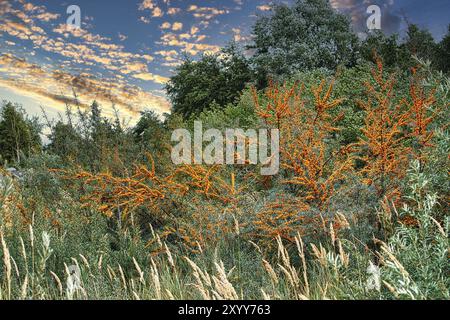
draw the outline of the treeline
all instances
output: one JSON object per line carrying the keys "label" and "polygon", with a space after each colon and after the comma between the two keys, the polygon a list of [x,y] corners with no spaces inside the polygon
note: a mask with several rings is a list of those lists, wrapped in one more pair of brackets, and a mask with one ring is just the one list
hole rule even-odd
{"label": "treeline", "polygon": [[111,170],[115,173],[122,173],[124,169],[132,167],[134,163],[146,161],[146,154],[150,152],[156,157],[169,159],[170,141],[169,131],[165,127],[167,122],[162,122],[159,116],[151,111],[142,112],[140,119],[133,128],[129,128],[117,117],[111,120],[101,115],[100,105],[94,101],[89,110],[76,109],[73,113],[69,106],[66,111],[66,117],[51,120],[45,115],[45,124],[36,117],[30,118],[21,106],[4,101],[0,108],[0,163],[9,166],[27,166],[27,161],[35,156],[39,157],[43,153],[51,156],[58,161],[52,164],[57,167],[74,167],[78,166],[92,172],[100,172],[104,170]]}
{"label": "treeline", "polygon": [[[197,115],[204,110],[233,103],[248,83],[252,83],[259,89],[267,88],[269,79],[283,81],[301,72],[323,69],[335,72],[340,67],[352,68],[369,61],[374,63],[377,57],[381,58],[385,66],[401,73],[409,72],[417,63],[413,56],[426,61],[430,61],[433,68],[447,74],[450,72],[450,24],[448,34],[437,44],[430,32],[413,24],[409,25],[404,40],[397,33],[387,37],[382,31],[371,31],[365,40],[360,40],[352,29],[350,20],[333,9],[327,1],[300,0],[291,6],[282,4],[274,5],[272,15],[259,17],[252,29],[253,44],[244,48],[232,43],[218,54],[204,56],[198,61],[188,59],[176,69],[176,73],[166,86],[167,93],[171,100],[174,112],[181,114],[186,118]],[[244,55],[244,49],[248,52]]]}

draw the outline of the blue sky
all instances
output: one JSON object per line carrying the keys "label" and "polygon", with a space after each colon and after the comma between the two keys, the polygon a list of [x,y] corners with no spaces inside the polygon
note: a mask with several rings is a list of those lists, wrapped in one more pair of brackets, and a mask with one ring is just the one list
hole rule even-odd
{"label": "blue sky", "polygon": [[[171,110],[163,91],[164,85],[185,54],[197,56],[203,53],[216,52],[231,39],[244,44],[250,40],[250,29],[257,15],[269,14],[270,0],[75,0],[70,2],[51,0],[0,0],[0,98],[21,103],[29,113],[37,114],[41,105],[51,116],[64,110],[65,103],[73,103],[75,91],[79,103],[83,106],[89,105],[94,99],[99,101],[106,115],[112,115],[113,105],[124,118],[135,119],[141,110],[151,109],[161,113]],[[356,32],[365,32],[366,10],[369,3],[381,5],[383,20],[382,28],[387,33],[404,31],[406,21],[428,28],[438,40],[445,34],[449,22],[450,0],[329,0],[334,8],[350,16]],[[68,17],[66,10],[69,5],[77,5],[81,8],[82,29],[72,29],[65,24]]]}

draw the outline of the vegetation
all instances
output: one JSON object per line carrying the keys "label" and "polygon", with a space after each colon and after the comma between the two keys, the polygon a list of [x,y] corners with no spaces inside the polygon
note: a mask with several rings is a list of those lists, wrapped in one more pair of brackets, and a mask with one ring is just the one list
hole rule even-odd
{"label": "vegetation", "polygon": [[197,116],[203,111],[234,104],[244,88],[250,83],[260,90],[268,87],[270,80],[281,82],[295,79],[299,73],[313,73],[319,71],[335,72],[342,67],[357,69],[367,62],[376,63],[380,57],[383,61],[384,67],[395,70],[399,76],[406,76],[417,64],[417,58],[423,61],[429,61],[434,69],[448,75],[449,48],[450,30],[440,43],[436,43],[430,32],[411,23],[403,40],[398,34],[386,35],[377,29],[370,32],[365,40],[360,40],[352,31],[350,21],[344,16],[332,9],[327,0],[296,0],[292,6],[284,4],[274,4],[272,15],[259,17],[252,29],[253,43],[247,47],[246,55],[236,43],[232,43],[218,54],[207,54],[195,62],[189,57],[176,69],[176,73],[165,87],[173,106],[173,111],[187,119],[192,116]]}
{"label": "vegetation", "polygon": [[274,6],[273,15],[259,18],[253,28],[255,54],[252,58],[254,66],[257,72],[259,82],[265,82],[268,76],[273,77],[281,77],[293,74],[299,70],[309,70],[319,68],[325,68],[333,70],[339,65],[351,66],[356,64],[358,45],[357,36],[351,31],[350,21],[344,16],[332,9],[328,1],[322,0],[297,0],[292,7],[282,4]]}
{"label": "vegetation", "polygon": [[[424,43],[430,40],[426,32],[411,28],[408,43],[398,44],[396,38],[375,34],[357,46],[365,51],[326,52],[321,55],[306,51],[297,56],[291,54],[295,40],[283,20],[302,24],[302,13],[320,12],[340,23],[342,41],[353,45],[354,38],[346,20],[329,9],[325,1],[303,0],[290,7],[277,7],[273,16],[259,21],[254,29],[263,37],[263,29],[270,26],[273,38],[279,33],[287,36],[281,56],[271,55],[273,43],[256,44],[261,50],[249,61],[233,47],[227,56],[206,56],[198,62],[187,60],[179,69],[166,88],[173,101],[173,113],[162,118],[151,112],[144,112],[134,127],[125,126],[120,120],[103,118],[99,104],[94,102],[90,110],[72,110],[69,105],[64,119],[46,121],[45,131],[36,119],[29,119],[18,106],[4,102],[0,114],[0,153],[3,166],[0,171],[0,299],[449,299],[449,198],[450,139],[448,131],[450,83],[443,61],[430,56],[422,56]],[[260,165],[252,164],[213,166],[171,164],[171,131],[180,128],[193,129],[194,120],[202,121],[204,128],[280,129],[280,173],[275,176],[260,176]],[[309,32],[329,18],[315,18],[300,29]],[[437,56],[447,54],[448,37],[434,47]],[[297,65],[304,55],[325,60],[305,66]],[[272,64],[287,70],[274,70],[264,58],[283,59],[283,64]],[[365,56],[375,44],[380,50],[378,55]],[[335,37],[327,33],[319,40],[327,43]],[[7,170],[12,165],[22,173],[19,177]],[[39,136],[46,131],[48,143],[42,145]],[[327,63],[341,56],[340,66]],[[428,63],[406,52],[412,49]],[[262,79],[258,71],[268,70]]]}
{"label": "vegetation", "polygon": [[198,61],[193,61],[188,58],[181,66],[177,67],[175,76],[172,77],[166,86],[166,91],[172,102],[173,106],[173,111],[182,115],[186,118],[195,115],[208,108],[214,103],[220,105],[224,105],[235,102],[239,94],[252,79],[252,72],[247,60],[235,44],[233,44],[223,49],[220,54],[210,55],[206,55]]}
{"label": "vegetation", "polygon": [[26,157],[41,148],[41,141],[39,135],[40,128],[37,124],[36,119],[27,119],[24,112],[21,108],[10,103],[6,103],[1,109],[0,118],[0,142],[1,156],[3,160],[11,162],[20,161],[22,157]]}

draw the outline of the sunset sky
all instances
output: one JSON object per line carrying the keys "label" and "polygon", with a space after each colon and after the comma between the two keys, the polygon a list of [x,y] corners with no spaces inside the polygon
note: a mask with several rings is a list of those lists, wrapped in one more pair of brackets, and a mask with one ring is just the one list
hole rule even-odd
{"label": "sunset sky", "polygon": [[[124,118],[135,119],[143,109],[152,109],[158,113],[169,112],[170,105],[164,95],[163,86],[185,54],[196,56],[206,52],[215,52],[232,39],[243,44],[248,43],[251,27],[258,15],[268,14],[269,0],[75,0],[70,2],[53,0],[0,0],[0,99],[21,103],[30,114],[39,114],[40,105],[52,116],[64,110],[64,103],[73,103],[75,91],[81,106],[88,106],[94,99],[100,103],[106,115],[111,115],[113,104]],[[331,0],[333,7],[351,17],[356,32],[361,33],[365,31],[366,9],[370,4],[379,4],[382,9],[382,29],[387,33],[404,32],[406,21],[428,28],[439,41],[445,33],[449,24],[450,0]],[[82,29],[70,29],[65,22],[69,15],[65,12],[69,5],[77,5],[81,8]]]}

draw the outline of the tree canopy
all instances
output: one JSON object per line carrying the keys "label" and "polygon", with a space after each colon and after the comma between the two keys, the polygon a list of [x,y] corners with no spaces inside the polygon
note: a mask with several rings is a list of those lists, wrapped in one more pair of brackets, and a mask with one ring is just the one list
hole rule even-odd
{"label": "tree canopy", "polygon": [[170,80],[166,86],[167,93],[173,105],[172,111],[178,113],[187,118],[194,114],[198,114],[209,107],[214,102],[220,105],[225,105],[235,101],[248,82],[252,80],[252,75],[249,63],[237,46],[233,44],[224,49],[218,54],[209,54],[205,55],[198,61],[187,59],[176,69],[176,73]]}
{"label": "tree canopy", "polygon": [[290,75],[301,70],[303,71],[316,68],[325,68],[333,70],[339,65],[355,65],[357,56],[358,39],[352,31],[349,19],[343,15],[335,11],[326,0],[298,0],[291,6],[281,4],[273,6],[273,15],[259,17],[253,28],[254,43],[252,47],[255,51],[253,62],[258,72],[258,80],[264,82],[268,76],[275,77],[285,75]]}
{"label": "tree canopy", "polygon": [[5,160],[11,163],[19,163],[22,159],[22,155],[28,156],[34,151],[41,148],[41,140],[39,134],[40,129],[37,123],[34,119],[28,119],[23,111],[20,107],[11,103],[5,103],[0,109],[0,155],[3,161]]}
{"label": "tree canopy", "polygon": [[447,34],[439,44],[437,48],[437,65],[439,69],[445,73],[450,73],[450,26],[449,24]]}
{"label": "tree canopy", "polygon": [[298,73],[321,69],[332,72],[336,71],[338,66],[353,67],[366,61],[375,62],[377,58],[381,58],[385,66],[407,72],[417,64],[414,55],[424,61],[429,60],[433,68],[447,73],[450,69],[450,31],[441,43],[437,43],[429,31],[413,24],[409,25],[405,36],[401,39],[399,34],[387,35],[381,31],[376,30],[370,31],[366,39],[360,40],[352,28],[348,17],[336,11],[327,0],[297,0],[292,4],[273,4],[271,14],[258,17],[252,29],[253,39],[245,56],[234,42],[217,54],[204,55],[198,60],[187,58],[177,69],[166,86],[166,92],[172,103],[172,111],[186,119],[210,109],[224,108],[231,103],[235,103],[237,98],[248,83],[252,83],[259,89],[267,88],[269,79],[284,81]]}

